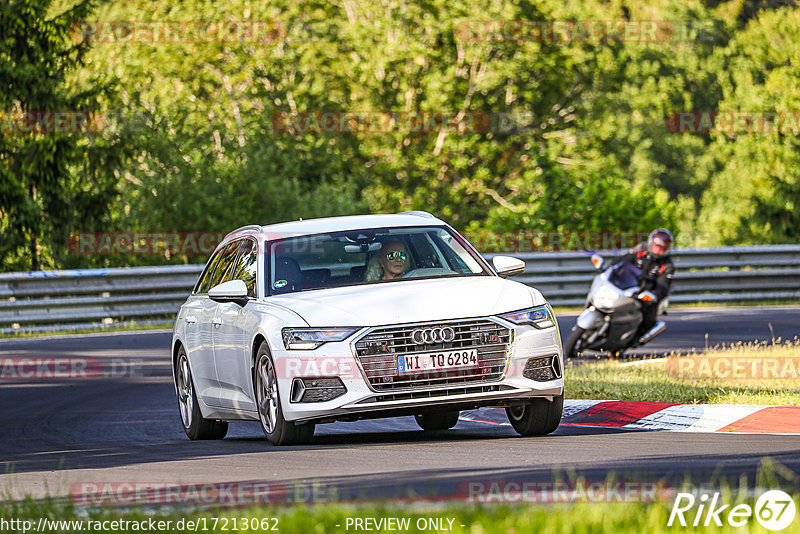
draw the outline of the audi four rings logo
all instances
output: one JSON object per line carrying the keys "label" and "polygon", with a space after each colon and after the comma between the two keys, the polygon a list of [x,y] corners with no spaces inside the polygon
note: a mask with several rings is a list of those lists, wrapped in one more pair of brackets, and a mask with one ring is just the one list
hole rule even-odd
{"label": "audi four rings logo", "polygon": [[412,342],[419,345],[433,343],[452,342],[455,338],[455,332],[453,328],[449,327],[444,327],[442,328],[436,328],[418,329],[413,331],[411,336]]}

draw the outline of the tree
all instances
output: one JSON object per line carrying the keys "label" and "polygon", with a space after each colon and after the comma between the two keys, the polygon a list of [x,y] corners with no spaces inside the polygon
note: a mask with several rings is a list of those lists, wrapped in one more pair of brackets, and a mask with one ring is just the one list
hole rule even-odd
{"label": "tree", "polygon": [[77,220],[85,225],[95,223],[107,216],[118,182],[114,172],[122,163],[125,151],[114,141],[91,142],[88,137],[100,99],[114,90],[111,83],[99,80],[77,87],[71,83],[71,75],[83,65],[88,44],[70,41],[72,24],[87,18],[94,8],[94,0],[82,0],[67,9],[52,15],[51,0],[10,0],[0,4],[0,109],[4,118],[0,135],[0,224],[4,238],[0,248],[4,269],[29,268],[33,270],[60,265],[66,253],[67,233]]}
{"label": "tree", "polygon": [[[720,123],[709,151],[721,164],[703,198],[701,221],[704,228],[713,230],[716,240],[713,244],[739,244],[796,243],[800,237],[800,213],[798,206],[800,191],[800,101],[800,60],[797,54],[797,44],[800,40],[800,10],[788,7],[772,11],[762,11],[719,53],[724,62],[719,77],[724,96],[719,106],[721,111],[740,114],[741,122]],[[774,117],[765,124],[764,119],[774,112]]]}

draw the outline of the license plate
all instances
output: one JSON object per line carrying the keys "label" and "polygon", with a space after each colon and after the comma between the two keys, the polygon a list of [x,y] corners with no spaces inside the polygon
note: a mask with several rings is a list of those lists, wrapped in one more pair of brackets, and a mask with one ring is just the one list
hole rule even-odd
{"label": "license plate", "polygon": [[399,373],[418,373],[437,370],[460,368],[470,368],[478,366],[477,349],[467,349],[465,350],[447,351],[443,352],[407,355],[398,355],[397,360]]}

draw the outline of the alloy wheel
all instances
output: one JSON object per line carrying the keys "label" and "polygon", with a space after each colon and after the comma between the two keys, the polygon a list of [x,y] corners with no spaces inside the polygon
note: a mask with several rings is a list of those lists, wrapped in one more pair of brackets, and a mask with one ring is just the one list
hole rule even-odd
{"label": "alloy wheel", "polygon": [[194,401],[192,381],[187,358],[183,354],[179,360],[177,387],[178,392],[181,417],[185,428],[190,428],[192,424],[193,411],[194,407]]}
{"label": "alloy wheel", "polygon": [[261,358],[257,367],[258,389],[258,401],[260,418],[266,432],[271,434],[276,428],[278,417],[278,396],[277,381],[273,364],[269,356],[265,354]]}

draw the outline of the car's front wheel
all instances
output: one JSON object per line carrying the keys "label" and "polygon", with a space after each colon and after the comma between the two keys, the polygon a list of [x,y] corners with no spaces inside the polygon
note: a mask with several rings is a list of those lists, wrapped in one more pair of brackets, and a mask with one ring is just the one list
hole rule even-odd
{"label": "car's front wheel", "polygon": [[427,431],[440,430],[444,430],[452,428],[457,424],[460,413],[459,411],[450,411],[446,412],[423,413],[415,415],[415,419],[417,423],[422,429]]}
{"label": "car's front wheel", "polygon": [[550,401],[544,398],[535,398],[525,403],[506,408],[507,417],[513,428],[522,436],[539,436],[546,435],[554,431],[559,426],[562,416],[564,399],[563,394],[555,397]]}
{"label": "car's front wheel", "polygon": [[262,428],[268,440],[275,445],[286,445],[306,443],[313,437],[315,427],[314,423],[308,423],[297,425],[284,419],[281,406],[275,367],[266,343],[264,342],[260,346],[256,356],[254,371],[254,389]]}
{"label": "car's front wheel", "polygon": [[228,430],[228,422],[204,419],[201,414],[185,349],[181,346],[178,353],[175,376],[181,419],[185,433],[191,440],[215,440],[224,438]]}

